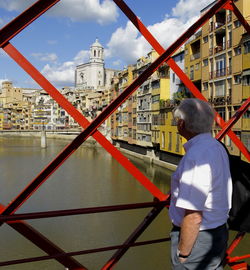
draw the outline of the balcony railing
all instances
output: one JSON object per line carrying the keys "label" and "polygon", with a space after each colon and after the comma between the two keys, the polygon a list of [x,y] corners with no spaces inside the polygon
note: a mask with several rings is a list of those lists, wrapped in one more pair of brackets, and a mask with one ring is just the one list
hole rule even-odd
{"label": "balcony railing", "polygon": [[209,74],[209,78],[210,80],[213,79],[221,77],[232,74],[232,66],[229,66],[229,67],[221,69],[219,69],[215,71],[211,71]]}
{"label": "balcony railing", "polygon": [[215,22],[214,27],[216,29],[217,29],[223,26],[224,24],[225,26],[225,22],[224,21],[222,22]]}
{"label": "balcony railing", "polygon": [[222,77],[226,75],[226,68],[222,68],[224,69],[219,69],[214,72],[215,78]]}
{"label": "balcony railing", "polygon": [[217,45],[214,49],[214,53],[218,53],[226,49],[226,43],[224,42],[222,43]]}
{"label": "balcony railing", "polygon": [[192,61],[196,59],[200,58],[200,52],[193,54],[190,56],[190,60]]}

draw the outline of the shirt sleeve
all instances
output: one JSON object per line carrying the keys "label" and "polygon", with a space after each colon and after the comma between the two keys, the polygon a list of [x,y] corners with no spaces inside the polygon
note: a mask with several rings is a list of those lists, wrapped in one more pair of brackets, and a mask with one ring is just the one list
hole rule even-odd
{"label": "shirt sleeve", "polygon": [[176,206],[182,208],[192,210],[196,210],[203,211],[204,207],[211,185],[212,178],[211,167],[208,162],[203,161],[203,163],[192,160],[185,160],[179,183],[179,191],[176,203]]}

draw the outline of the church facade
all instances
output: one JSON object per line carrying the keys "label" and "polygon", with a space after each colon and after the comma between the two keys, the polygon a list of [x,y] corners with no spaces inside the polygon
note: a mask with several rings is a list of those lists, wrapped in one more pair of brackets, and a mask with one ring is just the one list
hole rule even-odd
{"label": "church facade", "polygon": [[97,91],[101,91],[110,87],[111,83],[111,79],[116,75],[117,70],[111,69],[106,69],[104,59],[104,50],[103,46],[99,42],[97,38],[96,41],[91,45],[90,50],[90,58],[88,63],[84,63],[76,67],[75,74],[75,85],[76,89],[90,90]]}

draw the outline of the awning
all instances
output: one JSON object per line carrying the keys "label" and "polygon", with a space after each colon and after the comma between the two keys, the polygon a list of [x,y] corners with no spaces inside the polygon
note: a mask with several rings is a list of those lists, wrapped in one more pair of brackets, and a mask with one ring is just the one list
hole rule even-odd
{"label": "awning", "polygon": [[246,76],[250,75],[250,69],[242,71],[242,76]]}

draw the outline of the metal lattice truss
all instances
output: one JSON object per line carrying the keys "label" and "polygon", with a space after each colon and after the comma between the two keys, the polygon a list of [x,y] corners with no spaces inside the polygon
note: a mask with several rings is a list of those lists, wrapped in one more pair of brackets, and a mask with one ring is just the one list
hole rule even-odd
{"label": "metal lattice truss", "polygon": [[[156,51],[160,56],[136,79],[90,123],[43,75],[10,43],[11,39],[15,36],[40,16],[61,0],[39,0],[0,30],[0,47],[25,71],[63,108],[85,129],[53,159],[16,198],[11,201],[8,206],[0,205],[1,216],[12,216],[21,206],[74,152],[90,135],[108,152],[138,181],[155,197],[160,201],[166,201],[170,195],[164,194],[145,176],[118,150],[97,130],[100,125],[149,77],[150,77],[159,66],[166,62],[196,98],[206,100],[205,98],[171,57],[176,51],[182,45],[214,15],[221,9],[227,9],[233,11],[236,16],[250,35],[250,27],[232,0],[219,0],[204,14],[183,34],[170,46],[165,50],[123,0],[113,0]],[[35,244],[49,255],[62,254],[66,254],[58,247],[24,221],[7,222],[7,224],[17,231]],[[226,123],[217,112],[215,120],[222,129],[217,135],[217,139],[221,139],[227,134],[246,158],[250,162],[250,156],[249,152],[245,146],[231,129],[238,119],[248,110],[250,103],[249,97],[242,105],[231,119]],[[55,258],[58,262],[70,269],[88,269],[71,257],[66,255]],[[113,256],[105,266],[101,269],[111,269],[117,260]]]}

